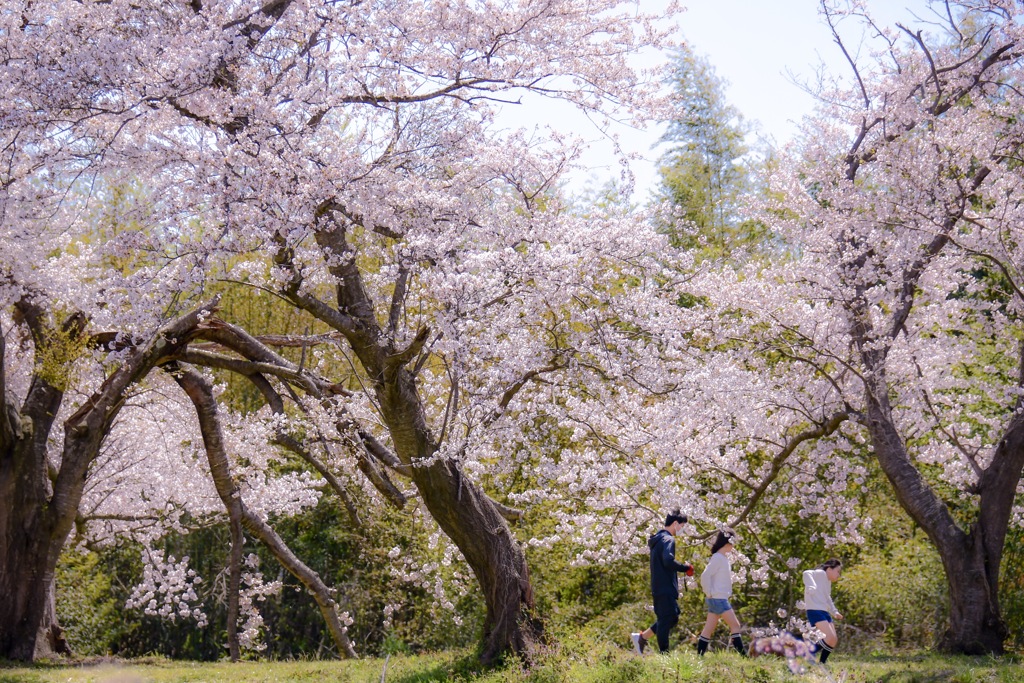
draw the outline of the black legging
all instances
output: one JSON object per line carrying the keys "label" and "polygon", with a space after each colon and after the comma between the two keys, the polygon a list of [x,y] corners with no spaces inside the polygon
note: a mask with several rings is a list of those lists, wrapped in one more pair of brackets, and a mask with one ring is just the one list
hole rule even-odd
{"label": "black legging", "polygon": [[667,652],[669,648],[669,632],[678,622],[680,611],[676,597],[664,596],[654,597],[654,609],[657,621],[651,626],[651,630],[655,633],[660,651]]}

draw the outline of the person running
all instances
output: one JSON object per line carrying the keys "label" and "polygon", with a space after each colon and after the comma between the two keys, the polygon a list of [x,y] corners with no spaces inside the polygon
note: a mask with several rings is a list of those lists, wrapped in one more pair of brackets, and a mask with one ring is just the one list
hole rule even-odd
{"label": "person running", "polygon": [[804,606],[807,612],[807,620],[817,630],[824,634],[824,639],[818,642],[820,652],[819,661],[824,664],[837,645],[838,639],[833,619],[841,620],[843,616],[837,610],[831,596],[831,585],[840,579],[843,565],[840,560],[833,558],[824,562],[817,569],[803,571],[804,593]]}
{"label": "person running", "polygon": [[720,531],[711,547],[711,559],[701,575],[700,582],[706,596],[705,603],[708,613],[705,625],[698,639],[696,647],[698,655],[703,656],[708,649],[714,631],[719,621],[724,620],[730,629],[730,640],[732,645],[741,656],[746,654],[740,631],[741,625],[729,601],[732,585],[731,566],[727,555],[733,551],[733,532]]}
{"label": "person running", "polygon": [[693,575],[694,571],[691,564],[677,562],[675,558],[675,537],[687,521],[688,517],[676,509],[667,514],[664,528],[649,538],[648,545],[650,552],[650,584],[656,619],[655,623],[645,631],[630,633],[635,651],[639,654],[644,654],[648,640],[656,636],[659,649],[663,654],[669,650],[669,632],[677,624],[680,612],[678,604],[678,572],[683,572],[689,576]]}

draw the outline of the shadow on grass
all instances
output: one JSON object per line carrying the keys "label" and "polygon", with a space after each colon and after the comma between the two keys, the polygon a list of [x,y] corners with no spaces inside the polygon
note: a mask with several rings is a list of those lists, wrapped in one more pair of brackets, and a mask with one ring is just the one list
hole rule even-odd
{"label": "shadow on grass", "polygon": [[878,679],[878,683],[947,683],[953,679],[956,672],[949,670],[923,672],[919,671],[907,672],[892,672],[884,674]]}
{"label": "shadow on grass", "polygon": [[443,665],[436,665],[425,670],[401,673],[394,676],[388,675],[386,680],[390,683],[440,683],[452,680],[452,667]]}
{"label": "shadow on grass", "polygon": [[411,670],[387,669],[386,679],[388,683],[436,683],[449,682],[453,680],[472,681],[480,676],[502,668],[501,667],[487,668],[481,666],[477,653],[471,652],[453,660],[437,662]]}

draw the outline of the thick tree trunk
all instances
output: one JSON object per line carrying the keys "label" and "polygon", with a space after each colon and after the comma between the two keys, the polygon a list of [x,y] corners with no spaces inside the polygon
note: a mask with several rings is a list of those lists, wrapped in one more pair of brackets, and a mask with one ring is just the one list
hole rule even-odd
{"label": "thick tree trunk", "polygon": [[[19,408],[15,397],[7,391],[3,335],[0,334],[0,482],[0,658],[30,662],[38,651],[44,654],[69,650],[56,619],[53,594],[56,563],[66,536],[55,522],[53,511],[48,505],[52,495],[52,485],[48,476],[47,446],[48,438],[64,393],[38,376],[34,378],[23,404]],[[40,309],[26,302],[20,310],[31,328],[37,345],[44,343],[48,331]],[[74,318],[69,329],[79,328],[80,321]]]}
{"label": "thick tree trunk", "polygon": [[939,644],[940,649],[947,652],[969,654],[1002,654],[1008,630],[1000,612],[998,590],[1002,550],[1012,510],[1014,497],[1024,464],[1024,419],[1018,414],[1012,419],[987,468],[979,470],[979,510],[977,520],[967,533],[958,525],[945,504],[928,484],[914,465],[893,421],[883,381],[877,389],[867,395],[868,427],[876,457],[892,486],[900,504],[915,522],[925,531],[936,548],[942,561],[950,595],[950,623]]}
{"label": "thick tree trunk", "polygon": [[[1002,555],[1019,483],[1024,469],[1024,417],[1018,409],[1009,422],[988,466],[980,472],[977,487],[979,499],[978,517],[960,548],[955,547],[943,556],[951,597],[950,627],[940,642],[940,648],[946,651],[970,654],[1002,654],[1009,631],[1002,617],[999,602],[999,583]],[[1022,374],[1024,374],[1024,356],[1022,356]]]}
{"label": "thick tree trunk", "polygon": [[73,654],[64,635],[64,630],[59,624],[56,612],[56,594],[54,584],[50,585],[42,622],[37,637],[34,659],[49,658]]}
{"label": "thick tree trunk", "polygon": [[[941,553],[950,594],[950,623],[939,643],[939,649],[946,652],[973,655],[1004,653],[1004,642],[1008,634],[1008,629],[1000,614],[998,596],[990,581],[991,568],[982,544],[978,542],[978,536],[972,532],[965,540],[962,551]],[[998,564],[994,571],[998,574]]]}
{"label": "thick tree trunk", "polygon": [[[376,373],[383,381],[376,386],[384,405],[382,409],[399,457],[389,453],[383,459],[413,479],[430,513],[463,554],[478,580],[487,607],[482,658],[483,662],[492,663],[508,650],[527,655],[541,628],[529,617],[533,607],[533,596],[524,554],[512,535],[503,512],[476,486],[464,478],[456,463],[434,458],[437,448],[426,425],[412,374],[399,365],[392,365],[388,370]],[[299,382],[299,370],[267,350],[243,331],[218,321],[210,321],[211,328],[204,335],[269,370],[271,366],[289,369],[297,375],[289,379]],[[194,352],[183,360],[221,367],[246,375],[256,383],[275,412],[284,413],[279,394],[256,372],[256,366],[231,362],[227,359]],[[384,497],[400,508],[405,502],[405,497],[382,472],[373,473],[368,452],[366,467],[359,467]],[[205,391],[196,383],[190,392],[200,409],[201,423],[207,421],[211,438],[216,430],[212,401],[201,396]],[[359,346],[364,361],[371,366],[377,362],[379,349],[370,344]],[[229,499],[232,486],[227,473],[222,477],[215,471],[214,481]],[[366,434],[359,433],[369,450],[386,449]],[[189,375],[178,373],[179,380],[191,385],[197,381]],[[214,438],[207,445],[213,459],[218,449]],[[330,473],[303,454],[330,481]],[[250,526],[251,519],[244,517],[248,530],[262,539],[259,532]],[[301,453],[301,444],[285,443],[286,447]],[[306,388],[315,394],[330,387],[313,387]],[[427,462],[431,465],[410,466]]]}
{"label": "thick tree trunk", "polygon": [[506,521],[487,497],[477,486],[466,480],[452,460],[439,459],[428,467],[414,468],[414,480],[428,509],[441,528],[460,550],[472,569],[482,591],[486,607],[481,658],[483,665],[493,664],[509,651],[529,657],[540,631],[540,624],[533,617],[534,600],[525,555],[513,536]]}
{"label": "thick tree trunk", "polygon": [[[92,396],[64,424],[64,440],[59,469],[52,474],[47,445],[64,393],[46,379],[54,370],[38,367],[21,407],[6,387],[3,337],[0,333],[0,658],[29,662],[39,652],[67,650],[53,608],[54,576],[58,559],[74,523],[90,467],[123,402],[124,392],[169,354],[177,353],[217,304],[216,300],[156,330],[147,342],[133,350]],[[86,320],[79,313],[68,317],[63,324],[63,334],[55,334],[45,310],[28,295],[15,306],[31,331],[37,356],[50,345],[82,334]]]}
{"label": "thick tree trunk", "polygon": [[384,415],[395,443],[396,450],[404,462],[412,464],[412,477],[429,512],[444,532],[461,551],[479,583],[486,606],[482,648],[480,658],[484,665],[496,663],[505,653],[512,652],[529,658],[541,630],[540,622],[533,616],[534,598],[525,555],[512,533],[505,519],[487,495],[464,476],[455,461],[437,456],[436,447],[430,439],[414,385],[414,377],[404,369],[398,369],[395,376],[378,393]]}
{"label": "thick tree trunk", "polygon": [[31,661],[38,656],[50,656],[70,652],[54,610],[54,577],[56,562],[64,539],[53,539],[37,520],[39,508],[21,508],[13,496],[8,495],[9,483],[4,474],[0,475],[0,497],[0,657],[16,661]]}

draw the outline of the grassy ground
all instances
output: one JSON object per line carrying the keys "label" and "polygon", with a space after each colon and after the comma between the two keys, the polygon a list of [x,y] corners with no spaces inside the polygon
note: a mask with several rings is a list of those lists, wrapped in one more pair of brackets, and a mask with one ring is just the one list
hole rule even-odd
{"label": "grassy ground", "polygon": [[483,683],[627,683],[634,681],[669,683],[727,681],[758,683],[875,683],[1024,683],[1024,669],[1017,658],[972,658],[931,655],[885,657],[834,655],[827,672],[815,666],[799,676],[790,672],[784,660],[763,658],[750,661],[728,652],[712,653],[701,660],[687,650],[665,656],[651,655],[641,658],[617,649],[603,652],[573,653],[564,651],[542,657],[531,669],[516,665],[486,672],[474,671],[469,659],[451,654],[421,655],[347,661],[249,662],[239,664],[179,662],[158,659],[128,662],[99,661],[73,665],[39,665],[29,668],[0,668],[0,683],[282,683],[295,681],[313,683],[431,683],[444,681]]}

